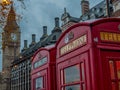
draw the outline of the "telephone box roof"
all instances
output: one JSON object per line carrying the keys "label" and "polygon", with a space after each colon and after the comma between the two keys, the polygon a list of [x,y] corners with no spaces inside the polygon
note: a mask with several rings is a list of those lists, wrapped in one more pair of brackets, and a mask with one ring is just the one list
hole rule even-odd
{"label": "telephone box roof", "polygon": [[54,47],[55,49],[55,44],[53,45],[49,45],[45,47],[40,48],[35,52],[32,59],[33,62],[34,58],[37,54],[38,53],[42,50],[44,50],[48,51],[53,49]]}
{"label": "telephone box roof", "polygon": [[102,19],[98,19],[88,20],[77,24],[80,25],[81,24],[87,26],[85,25],[90,26],[90,25],[94,26],[101,23],[110,22],[114,22],[115,21],[120,22],[120,18],[100,18]]}
{"label": "telephone box roof", "polygon": [[65,31],[63,33],[57,42],[56,45],[58,45],[58,44],[61,40],[64,35],[72,29],[80,26],[88,26],[92,27],[102,23],[109,22],[120,22],[120,18],[102,18],[100,19],[89,20],[82,22],[78,23],[70,27]]}

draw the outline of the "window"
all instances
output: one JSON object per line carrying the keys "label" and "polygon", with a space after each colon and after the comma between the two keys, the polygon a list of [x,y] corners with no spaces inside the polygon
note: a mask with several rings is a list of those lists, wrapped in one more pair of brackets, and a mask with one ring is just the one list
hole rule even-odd
{"label": "window", "polygon": [[35,90],[43,89],[44,88],[43,85],[43,77],[40,77],[36,79],[35,82]]}
{"label": "window", "polygon": [[117,70],[117,74],[119,80],[120,78],[120,61],[117,61],[116,64]]}
{"label": "window", "polygon": [[80,90],[80,85],[78,84],[79,85],[75,85],[67,86],[66,85],[65,90]]}
{"label": "window", "polygon": [[110,74],[111,78],[111,82],[112,90],[120,90],[120,61],[115,59],[111,59],[109,62]]}
{"label": "window", "polygon": [[96,12],[99,14],[100,10],[100,7],[99,9],[98,7]]}
{"label": "window", "polygon": [[84,68],[84,64],[82,61],[82,63],[71,66],[68,67],[61,70],[61,89],[64,90],[85,90],[85,77]]}
{"label": "window", "polygon": [[65,83],[69,83],[77,81],[80,81],[80,77],[79,73],[80,73],[79,69],[79,65],[74,65],[76,66],[69,67],[65,69],[64,68],[64,73]]}
{"label": "window", "polygon": [[45,57],[41,59],[34,63],[34,68],[37,68],[47,63],[47,57]]}
{"label": "window", "polygon": [[95,19],[96,18],[94,13],[91,13],[90,17],[91,19]]}

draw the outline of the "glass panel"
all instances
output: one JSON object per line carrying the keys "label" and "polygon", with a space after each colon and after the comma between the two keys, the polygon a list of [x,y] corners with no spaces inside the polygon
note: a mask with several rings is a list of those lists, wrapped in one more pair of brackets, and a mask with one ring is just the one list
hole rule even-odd
{"label": "glass panel", "polygon": [[74,65],[76,66],[67,67],[69,68],[64,69],[64,73],[65,83],[69,83],[77,81],[80,81],[80,74],[79,65]]}
{"label": "glass panel", "polygon": [[111,78],[111,79],[115,79],[114,66],[114,65],[113,61],[109,61],[110,70]]}
{"label": "glass panel", "polygon": [[65,90],[81,90],[80,85],[73,85],[69,86],[67,86],[66,85]]}
{"label": "glass panel", "polygon": [[85,76],[84,67],[84,63],[81,63],[81,67],[82,73],[82,80],[84,80]]}
{"label": "glass panel", "polygon": [[116,90],[116,83],[114,82],[112,82],[112,90]]}
{"label": "glass panel", "polygon": [[36,84],[36,90],[42,89],[43,87],[43,77],[38,77],[40,78],[37,78],[35,82]]}
{"label": "glass panel", "polygon": [[47,64],[47,57],[45,57],[43,58],[38,61],[34,63],[34,69],[39,67],[45,64],[46,62]]}
{"label": "glass panel", "polygon": [[116,61],[117,71],[118,79],[120,79],[120,61]]}

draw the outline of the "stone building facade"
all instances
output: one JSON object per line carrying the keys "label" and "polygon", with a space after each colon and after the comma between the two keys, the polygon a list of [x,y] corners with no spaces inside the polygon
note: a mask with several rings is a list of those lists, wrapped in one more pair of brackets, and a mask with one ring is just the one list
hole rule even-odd
{"label": "stone building facade", "polygon": [[62,32],[63,32],[71,26],[79,22],[79,18],[73,17],[67,12],[66,8],[64,8],[64,12],[61,17],[62,24],[61,29],[62,27]]}
{"label": "stone building facade", "polygon": [[120,17],[120,0],[112,0],[113,8],[114,13],[113,14],[112,16],[115,17]]}
{"label": "stone building facade", "polygon": [[[90,6],[89,0],[81,0],[80,6],[81,4],[81,8],[82,16],[81,14],[79,18],[78,18],[71,16],[66,10],[65,8],[64,11],[64,12],[61,17],[62,25],[62,27],[61,25],[63,31],[64,31],[70,27],[71,26],[79,22],[83,22],[83,21],[96,19],[100,18],[104,18],[108,17],[108,13],[107,8],[106,0],[104,0],[99,3],[93,7],[92,8],[88,8],[90,7],[89,4]],[[120,17],[120,0],[107,0],[110,2],[108,2],[109,4],[110,16],[113,17]]]}

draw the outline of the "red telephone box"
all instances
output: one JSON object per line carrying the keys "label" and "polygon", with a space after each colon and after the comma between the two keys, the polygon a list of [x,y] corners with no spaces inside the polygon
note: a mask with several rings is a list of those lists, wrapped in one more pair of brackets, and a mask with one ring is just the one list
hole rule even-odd
{"label": "red telephone box", "polygon": [[90,21],[79,23],[71,27],[63,33],[57,43],[57,57],[56,62],[57,70],[57,83],[58,87],[57,90],[120,90],[120,19],[118,18],[108,18],[106,19],[101,19],[93,21]]}
{"label": "red telephone box", "polygon": [[56,70],[55,66],[56,54],[56,48],[55,50],[54,46],[50,47],[47,47],[38,49],[34,56],[33,57],[32,65],[31,78],[31,82],[32,90],[56,90]]}

